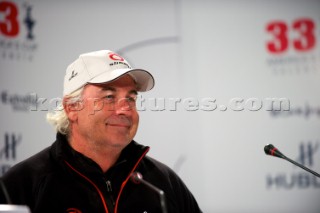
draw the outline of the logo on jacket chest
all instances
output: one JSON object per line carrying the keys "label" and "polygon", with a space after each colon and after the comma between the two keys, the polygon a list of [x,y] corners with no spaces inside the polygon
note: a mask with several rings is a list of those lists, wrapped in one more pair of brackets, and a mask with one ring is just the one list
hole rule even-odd
{"label": "logo on jacket chest", "polygon": [[79,209],[73,208],[68,208],[66,211],[66,213],[82,213]]}

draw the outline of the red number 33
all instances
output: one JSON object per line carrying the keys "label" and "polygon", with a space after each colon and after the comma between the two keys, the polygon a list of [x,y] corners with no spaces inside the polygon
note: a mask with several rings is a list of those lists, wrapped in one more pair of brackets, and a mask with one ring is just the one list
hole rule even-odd
{"label": "red number 33", "polygon": [[6,36],[13,37],[19,34],[19,24],[17,18],[18,14],[18,10],[16,5],[14,3],[5,1],[1,1],[3,2],[0,2],[0,13],[4,13],[4,20],[0,20],[0,33]]}
{"label": "red number 33", "polygon": [[[316,41],[314,34],[315,24],[311,19],[304,18],[306,19],[299,19],[293,22],[292,27],[293,30],[298,33],[299,37],[293,40],[293,48],[298,51],[307,51],[315,47]],[[267,24],[266,30],[273,35],[273,40],[267,42],[267,49],[272,53],[282,53],[287,50],[289,46],[288,30],[287,23],[280,21],[274,21]]]}

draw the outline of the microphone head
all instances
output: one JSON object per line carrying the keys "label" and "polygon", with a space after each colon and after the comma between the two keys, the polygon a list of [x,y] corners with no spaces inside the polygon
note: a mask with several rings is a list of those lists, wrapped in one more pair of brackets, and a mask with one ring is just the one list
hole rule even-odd
{"label": "microphone head", "polygon": [[285,156],[275,147],[271,144],[267,144],[264,148],[265,153],[268,155],[269,155],[281,158],[285,158]]}
{"label": "microphone head", "polygon": [[272,151],[275,147],[271,144],[267,144],[264,148],[265,153],[268,155],[272,155],[271,153],[271,149]]}

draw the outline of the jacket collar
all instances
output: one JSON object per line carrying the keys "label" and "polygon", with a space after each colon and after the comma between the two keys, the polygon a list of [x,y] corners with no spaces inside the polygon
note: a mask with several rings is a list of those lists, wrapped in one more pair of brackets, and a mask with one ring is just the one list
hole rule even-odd
{"label": "jacket collar", "polygon": [[[103,172],[98,164],[89,158],[78,152],[72,148],[69,144],[66,136],[61,134],[62,133],[57,133],[56,140],[54,144],[52,145],[51,150],[52,156],[61,164],[65,165],[65,161],[66,161],[79,171],[80,171],[87,175],[101,173],[99,174],[103,174]],[[144,146],[139,144],[133,140],[122,150],[121,154],[116,163],[110,170],[120,165],[126,164],[126,168],[131,169],[136,163],[139,159],[150,147]]]}

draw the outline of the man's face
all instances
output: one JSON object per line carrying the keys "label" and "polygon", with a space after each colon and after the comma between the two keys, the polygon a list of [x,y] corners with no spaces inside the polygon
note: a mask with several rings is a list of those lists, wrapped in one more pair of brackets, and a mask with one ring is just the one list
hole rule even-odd
{"label": "man's face", "polygon": [[72,123],[71,137],[77,140],[84,140],[85,142],[98,147],[123,148],[131,142],[137,131],[139,120],[139,116],[136,109],[135,104],[137,93],[135,84],[133,80],[129,75],[126,75],[112,82],[104,84],[90,84],[86,85],[83,91],[82,98],[83,102],[75,117],[76,118]]}

